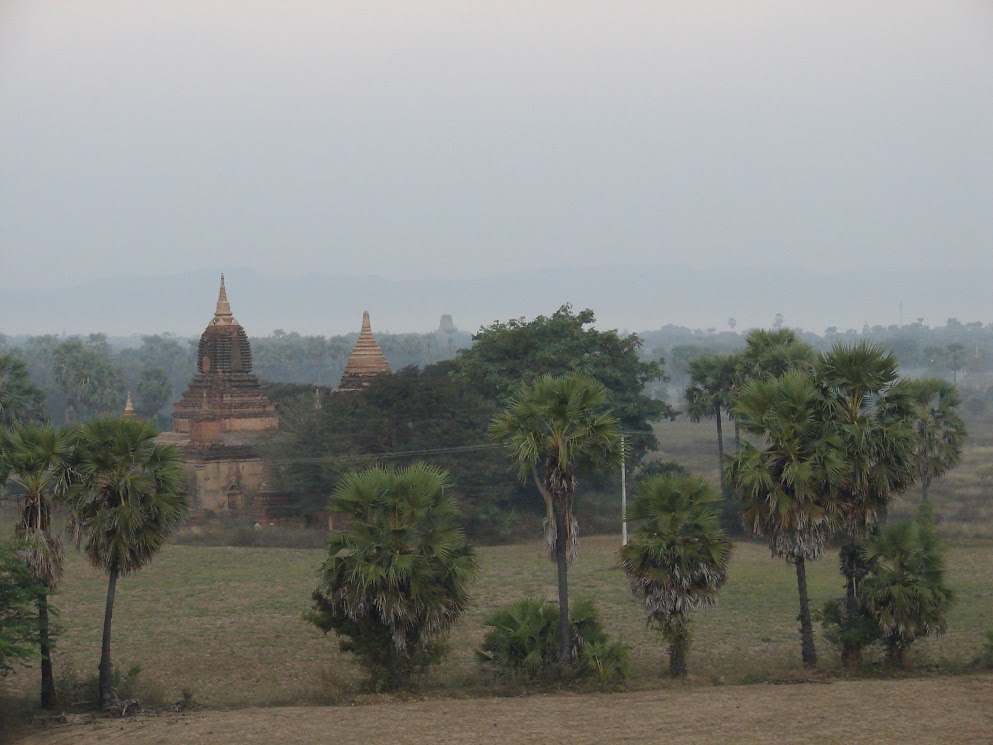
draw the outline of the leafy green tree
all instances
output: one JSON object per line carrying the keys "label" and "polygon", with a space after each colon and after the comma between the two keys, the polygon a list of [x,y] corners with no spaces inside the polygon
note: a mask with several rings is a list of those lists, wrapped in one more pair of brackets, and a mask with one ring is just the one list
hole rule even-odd
{"label": "leafy green tree", "polygon": [[341,639],[341,650],[356,654],[371,675],[375,690],[393,690],[408,686],[413,676],[440,659],[444,651],[443,637],[469,605],[469,587],[479,571],[476,557],[458,524],[459,512],[447,472],[420,462],[407,468],[377,467],[348,474],[330,500],[329,511],[352,516],[345,528],[330,531],[327,558],[321,569],[319,586],[313,594],[314,606],[306,618],[324,632],[334,631]]}
{"label": "leafy green tree", "polygon": [[41,707],[48,708],[54,707],[56,694],[51,657],[50,616],[48,594],[57,587],[63,571],[63,549],[60,539],[50,531],[53,501],[66,493],[69,481],[69,462],[73,447],[73,435],[71,431],[31,423],[9,431],[0,430],[0,458],[3,462],[0,474],[16,487],[22,502],[22,515],[16,529],[17,538],[22,541],[25,561],[39,590],[37,594],[38,639],[41,662]]}
{"label": "leafy green tree", "polygon": [[889,662],[898,667],[904,667],[906,650],[918,637],[943,633],[947,627],[947,614],[953,602],[953,593],[945,582],[944,551],[934,532],[932,513],[928,504],[924,503],[915,521],[886,525],[866,544],[865,557],[870,569],[864,584],[869,608],[882,630]]}
{"label": "leafy green tree", "polygon": [[928,501],[928,491],[931,483],[959,463],[962,452],[962,445],[966,435],[966,427],[959,414],[961,397],[956,386],[934,377],[908,381],[917,438],[917,477],[921,483],[923,500]]}
{"label": "leafy green tree", "polygon": [[45,417],[45,397],[43,391],[34,384],[29,376],[27,364],[18,356],[12,353],[1,353],[0,358],[0,428],[11,428],[21,423],[42,421]]}
{"label": "leafy green tree", "polygon": [[11,663],[30,659],[35,653],[34,649],[39,642],[38,635],[39,626],[36,610],[39,599],[45,595],[45,588],[38,584],[25,559],[23,548],[16,542],[0,542],[0,677],[8,675],[13,669]]}
{"label": "leafy green tree", "polygon": [[602,384],[584,375],[571,373],[560,377],[546,375],[530,383],[523,383],[505,410],[493,419],[490,429],[493,438],[505,445],[512,455],[522,481],[531,475],[544,499],[546,508],[545,539],[558,571],[560,662],[565,670],[572,662],[569,620],[568,566],[576,551],[578,527],[574,516],[573,503],[578,475],[601,465],[618,464],[624,453],[617,418],[607,412],[608,392]]}
{"label": "leafy green tree", "polygon": [[70,524],[92,564],[108,573],[109,579],[103,629],[99,684],[99,705],[104,708],[112,699],[111,629],[117,580],[146,566],[187,514],[189,503],[184,491],[179,452],[174,447],[157,443],[155,426],[143,421],[118,417],[101,417],[82,425],[73,464],[77,476],[66,498],[70,513]]}
{"label": "leafy green tree", "polygon": [[[845,626],[860,627],[866,610],[860,600],[859,586],[867,570],[862,557],[862,543],[885,513],[892,496],[907,489],[916,479],[917,441],[913,427],[909,385],[899,380],[896,357],[876,344],[860,342],[856,344],[839,343],[819,358],[816,375],[825,403],[821,416],[830,423],[839,441],[849,478],[835,491],[841,528],[845,538],[840,550],[840,567],[846,581]],[[861,657],[860,636],[843,630],[842,658],[846,665],[858,666]]]}
{"label": "leafy green tree", "polygon": [[669,672],[674,678],[687,675],[686,657],[691,637],[689,624],[691,611],[716,606],[718,593],[727,580],[732,544],[719,524],[719,516],[713,505],[720,501],[720,495],[700,477],[683,475],[648,479],[639,483],[629,519],[642,522],[631,541],[620,549],[620,563],[630,581],[633,593],[641,602],[652,624],[657,628],[669,645]]}
{"label": "leafy green tree", "polygon": [[143,370],[137,388],[137,410],[140,415],[150,418],[156,417],[163,407],[169,403],[172,397],[173,389],[168,375],[164,369],[156,367]]}
{"label": "leafy green tree", "polygon": [[647,452],[657,449],[659,443],[651,432],[653,423],[664,417],[672,419],[677,414],[666,402],[645,395],[645,383],[665,377],[661,360],[645,361],[638,356],[643,342],[637,335],[620,336],[615,330],[601,331],[591,326],[595,323],[594,311],[587,309],[574,314],[570,305],[565,305],[550,316],[539,316],[531,321],[521,318],[484,327],[473,338],[472,348],[460,350],[456,357],[458,371],[482,396],[506,407],[524,382],[531,382],[545,375],[561,376],[570,373],[578,373],[597,380],[606,388],[609,405],[626,434],[629,462],[637,463]]}
{"label": "leafy green tree", "polygon": [[455,365],[450,360],[418,369],[411,366],[373,380],[365,390],[345,395],[331,395],[329,389],[310,386],[269,385],[267,391],[281,413],[281,432],[263,447],[263,453],[278,469],[278,487],[293,496],[295,514],[311,514],[326,508],[326,498],[349,470],[416,453],[419,459],[451,472],[454,491],[463,509],[467,533],[474,540],[500,541],[512,539],[514,515],[536,512],[531,496],[507,471],[505,454],[494,448],[487,429],[497,406],[477,394],[468,382],[451,374]]}
{"label": "leafy green tree", "polygon": [[66,422],[95,415],[117,413],[123,409],[125,396],[121,371],[111,360],[106,338],[101,335],[91,335],[85,342],[77,337],[67,339],[54,350],[53,361],[54,377],[65,393],[67,400]]}
{"label": "leafy green tree", "polygon": [[841,444],[829,420],[823,416],[823,399],[811,373],[793,369],[779,378],[752,379],[737,394],[733,410],[745,432],[758,441],[743,443],[742,447],[726,464],[727,477],[742,505],[744,523],[755,533],[766,536],[773,554],[795,565],[800,606],[801,643],[802,661],[807,668],[817,666],[805,569],[806,562],[821,557],[826,542],[836,526],[834,495],[846,479],[846,465],[840,450]]}

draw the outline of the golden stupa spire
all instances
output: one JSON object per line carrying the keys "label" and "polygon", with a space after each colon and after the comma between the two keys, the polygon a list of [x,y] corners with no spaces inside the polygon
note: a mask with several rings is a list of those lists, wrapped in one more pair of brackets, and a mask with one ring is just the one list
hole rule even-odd
{"label": "golden stupa spire", "polygon": [[215,316],[212,322],[214,324],[233,324],[237,323],[233,317],[229,302],[227,297],[223,272],[220,281],[220,286],[217,304],[215,312]]}
{"label": "golden stupa spire", "polygon": [[135,409],[133,405],[132,399],[130,390],[127,395],[126,403],[123,414],[124,418],[136,418],[137,416]]}
{"label": "golden stupa spire", "polygon": [[339,386],[339,390],[358,390],[367,385],[370,379],[391,372],[389,365],[372,332],[369,311],[364,311],[362,319],[361,330],[355,345],[348,359]]}

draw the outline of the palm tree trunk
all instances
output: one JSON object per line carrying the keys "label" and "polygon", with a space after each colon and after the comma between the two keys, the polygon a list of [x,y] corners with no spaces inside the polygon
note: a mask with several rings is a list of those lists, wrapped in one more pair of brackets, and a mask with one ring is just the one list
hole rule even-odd
{"label": "palm tree trunk", "polygon": [[[862,606],[858,598],[858,588],[860,577],[865,575],[864,562],[861,557],[861,546],[856,540],[851,540],[847,543],[843,544],[840,550],[840,563],[846,586],[845,609],[843,624],[851,627],[861,619],[863,611]],[[849,669],[855,669],[861,666],[863,642],[851,636],[846,636],[841,645],[841,659],[843,666]]]}
{"label": "palm tree trunk", "polygon": [[47,587],[46,591],[38,597],[39,643],[41,659],[40,667],[41,675],[41,708],[50,709],[55,707],[56,694],[51,657],[50,629]]}
{"label": "palm tree trunk", "polygon": [[688,630],[684,626],[671,633],[669,640],[669,673],[671,677],[678,678],[683,678],[687,676],[687,656],[689,645],[689,635]]}
{"label": "palm tree trunk", "polygon": [[98,704],[102,709],[109,704],[113,696],[111,657],[111,628],[116,585],[119,574],[118,568],[116,564],[111,566],[106,602],[101,655],[99,671],[99,687]]}
{"label": "palm tree trunk", "polygon": [[896,637],[891,636],[887,641],[887,659],[888,663],[898,669],[903,669],[905,665],[904,647]]}
{"label": "palm tree trunk", "polygon": [[556,528],[556,541],[555,550],[558,580],[559,616],[559,661],[563,671],[571,666],[571,646],[569,617],[568,568],[567,553],[569,549],[566,538],[566,519],[563,508],[558,499],[553,499],[553,509]]}
{"label": "palm tree trunk", "polygon": [[929,494],[928,496],[930,480],[926,478],[922,480],[922,502],[927,503],[929,500]]}
{"label": "palm tree trunk", "polygon": [[721,486],[722,495],[727,499],[728,493],[723,469],[724,461],[724,448],[723,437],[722,414],[720,406],[715,405],[715,417],[717,432],[718,455],[719,461],[718,465],[719,469],[719,482]]}
{"label": "palm tree trunk", "polygon": [[807,585],[804,559],[799,558],[795,560],[800,607],[799,617],[801,629],[801,637],[802,643],[801,648],[803,664],[805,668],[815,668],[817,663]]}

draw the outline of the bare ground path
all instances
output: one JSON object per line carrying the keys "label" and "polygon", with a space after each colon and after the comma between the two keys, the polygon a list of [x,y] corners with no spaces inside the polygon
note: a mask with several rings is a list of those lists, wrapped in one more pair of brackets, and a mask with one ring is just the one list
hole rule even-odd
{"label": "bare ground path", "polygon": [[110,745],[121,743],[248,745],[309,743],[419,745],[430,743],[463,743],[467,745],[507,745],[511,743],[567,743],[577,745],[608,743],[818,743],[902,743],[993,743],[993,674],[892,680],[840,681],[823,684],[762,685],[674,688],[658,691],[617,694],[554,694],[523,697],[388,703],[346,707],[298,707],[209,711],[188,714],[101,721],[38,732],[23,740],[24,745]]}

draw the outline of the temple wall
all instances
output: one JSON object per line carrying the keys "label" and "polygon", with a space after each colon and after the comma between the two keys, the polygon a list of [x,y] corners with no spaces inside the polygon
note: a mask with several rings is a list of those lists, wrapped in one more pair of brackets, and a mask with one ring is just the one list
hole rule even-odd
{"label": "temple wall", "polygon": [[261,418],[232,418],[223,420],[225,431],[240,432],[261,432],[270,431],[278,429],[279,421],[276,416]]}
{"label": "temple wall", "polygon": [[241,460],[219,459],[203,462],[185,461],[182,465],[187,491],[193,498],[193,511],[229,512],[244,509],[258,492],[267,479],[266,467],[260,459]]}

